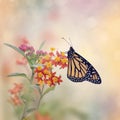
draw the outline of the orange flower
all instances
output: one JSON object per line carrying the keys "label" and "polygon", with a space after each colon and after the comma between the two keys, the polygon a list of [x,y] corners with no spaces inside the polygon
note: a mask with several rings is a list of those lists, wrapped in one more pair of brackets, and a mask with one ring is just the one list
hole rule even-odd
{"label": "orange flower", "polygon": [[41,71],[42,67],[40,66],[38,66],[35,70],[35,72],[37,72]]}
{"label": "orange flower", "polygon": [[52,120],[50,116],[48,114],[44,115],[42,115],[38,112],[36,112],[35,115],[35,120]]}
{"label": "orange flower", "polygon": [[56,83],[60,84],[61,81],[62,83],[61,76],[57,77],[58,76],[55,76],[52,78],[54,83]]}
{"label": "orange flower", "polygon": [[53,48],[50,48],[51,51],[55,51],[55,48],[51,47]]}
{"label": "orange flower", "polygon": [[19,99],[19,95],[23,87],[23,84],[19,83],[18,85],[18,83],[14,83],[14,88],[10,89],[9,91],[12,96],[11,97],[11,101],[14,105],[18,105],[22,104],[22,102],[20,98]]}
{"label": "orange flower", "polygon": [[58,55],[55,59],[56,62],[60,62],[60,57]]}
{"label": "orange flower", "polygon": [[64,68],[67,67],[67,61],[68,63],[67,57],[66,57],[64,52],[59,53],[57,50],[56,54],[56,58],[52,61],[53,65],[58,66],[60,66],[60,68]]}
{"label": "orange flower", "polygon": [[[37,84],[44,85],[42,84],[47,84],[49,86],[54,86],[58,83],[59,85],[62,81],[60,76],[58,76],[60,77],[56,76],[56,72],[51,72],[53,71],[48,69],[48,68],[45,67],[39,71],[37,70],[35,70],[36,77],[35,77]],[[37,67],[36,69],[38,69]]]}
{"label": "orange flower", "polygon": [[12,101],[14,105],[21,105],[22,103],[21,99],[16,95],[12,97],[11,96],[11,101]]}
{"label": "orange flower", "polygon": [[41,63],[44,64],[47,62],[51,61],[51,56],[49,55],[44,56],[41,60]]}
{"label": "orange flower", "polygon": [[43,80],[39,80],[38,83],[38,85],[42,86],[44,83],[44,81]]}
{"label": "orange flower", "polygon": [[52,68],[52,63],[51,62],[47,62],[46,65],[47,68]]}
{"label": "orange flower", "polygon": [[10,93],[12,94],[16,94],[20,92],[21,92],[22,88],[23,88],[23,84],[21,83],[17,84],[19,83],[14,83],[14,88],[9,90]]}
{"label": "orange flower", "polygon": [[57,76],[55,72],[53,72],[53,68],[56,66],[60,66],[58,67],[63,68],[67,67],[67,57],[66,57],[64,52],[59,52],[57,51],[56,53],[52,51],[56,50],[54,49],[56,48],[51,48],[51,52],[47,52],[49,53],[45,55],[46,56],[40,57],[40,62],[41,60],[40,64],[44,65],[42,66],[38,66],[35,70],[36,77],[35,77],[37,84],[43,85],[44,84],[48,85],[49,86],[55,86],[56,84],[60,84],[62,82],[61,77],[62,76]]}

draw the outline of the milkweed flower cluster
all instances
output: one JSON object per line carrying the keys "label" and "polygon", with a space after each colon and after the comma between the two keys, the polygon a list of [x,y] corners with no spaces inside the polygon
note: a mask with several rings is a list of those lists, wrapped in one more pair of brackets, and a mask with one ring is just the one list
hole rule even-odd
{"label": "milkweed flower cluster", "polygon": [[67,67],[67,57],[66,57],[64,52],[61,52],[55,51],[55,48],[50,48],[50,51],[48,52],[41,50],[37,50],[35,53],[35,49],[33,47],[26,44],[23,44],[19,46],[19,49],[23,51],[28,58],[29,56],[29,59],[35,59],[37,63],[38,64],[40,64],[35,68],[34,72],[35,76],[36,84],[40,85],[47,84],[49,86],[56,86],[54,85],[59,84],[63,81],[62,80],[60,75],[58,76],[57,77],[56,72],[53,72],[54,67],[60,67],[60,69],[65,69],[63,68]]}
{"label": "milkweed flower cluster", "polygon": [[33,47],[26,44],[23,44],[19,46],[19,49],[25,52],[26,55],[29,56],[33,54],[35,50],[34,49]]}
{"label": "milkweed flower cluster", "polygon": [[[29,45],[29,44],[26,40],[18,47],[16,47],[12,45],[6,43],[7,46],[10,47],[22,55],[22,59],[18,59],[16,62],[20,65],[29,65],[29,67],[31,71],[32,72],[27,74],[25,73],[14,73],[7,76],[11,77],[14,76],[20,77],[22,76],[23,78],[28,80],[30,85],[29,89],[37,91],[39,93],[38,100],[36,100],[36,98],[34,94],[34,91],[30,93],[26,93],[23,89],[24,84],[21,84],[15,83],[13,88],[9,90],[9,92],[11,96],[10,101],[14,104],[12,105],[20,106],[18,105],[24,106],[24,111],[21,111],[21,113],[23,112],[21,119],[22,120],[24,119],[29,112],[34,110],[38,110],[40,103],[40,102],[44,95],[48,93],[55,88],[56,85],[60,85],[63,80],[61,75],[58,75],[57,71],[55,69],[56,67],[60,69],[63,69],[67,67],[67,58],[64,52],[60,52],[58,51],[54,48],[50,48],[50,50],[49,51],[45,51],[41,49],[43,45],[44,42],[41,44],[39,49],[37,50],[35,50],[33,46]],[[27,106],[30,101],[34,103],[32,108],[30,108]],[[33,96],[28,99],[29,97],[27,96]],[[22,97],[21,95],[22,92]],[[32,93],[33,95],[31,95]],[[33,88],[35,89],[32,89]],[[23,103],[25,104],[22,104]]]}
{"label": "milkweed flower cluster", "polygon": [[43,55],[43,57],[41,57],[39,63],[42,65],[40,66],[39,66],[35,69],[36,77],[35,76],[37,83],[41,85],[46,84],[50,86],[55,86],[56,84],[60,84],[62,81],[61,76],[57,76],[56,73],[57,72],[53,72],[53,68],[59,66],[61,70],[62,69],[66,67],[67,67],[67,59],[64,53],[62,52],[57,52],[59,51],[53,52],[53,48],[51,48],[51,51],[46,54]]}

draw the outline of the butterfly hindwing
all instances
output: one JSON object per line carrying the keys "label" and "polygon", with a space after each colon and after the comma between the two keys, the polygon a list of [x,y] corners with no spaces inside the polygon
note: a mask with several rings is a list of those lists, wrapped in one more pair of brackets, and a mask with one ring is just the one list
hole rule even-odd
{"label": "butterfly hindwing", "polygon": [[102,83],[101,82],[101,79],[98,73],[95,69],[87,60],[77,53],[76,53],[72,47],[70,47],[70,50],[68,52],[68,65],[67,76],[71,81],[76,82],[81,82],[86,80],[93,83],[98,84]]}

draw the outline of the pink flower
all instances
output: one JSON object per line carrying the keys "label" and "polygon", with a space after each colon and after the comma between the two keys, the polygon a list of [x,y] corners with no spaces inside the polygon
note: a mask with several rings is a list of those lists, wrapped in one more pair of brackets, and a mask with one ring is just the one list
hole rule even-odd
{"label": "pink flower", "polygon": [[20,38],[21,42],[20,40],[21,44],[28,44],[29,42],[27,38],[26,37],[22,37]]}
{"label": "pink flower", "polygon": [[14,105],[21,105],[22,103],[21,99],[16,95],[12,97],[11,96],[11,101],[12,101]]}
{"label": "pink flower", "polygon": [[33,46],[30,46],[26,44],[21,44],[19,47],[19,49],[23,51],[27,56],[32,56],[30,55],[34,54],[35,50],[34,50]]}
{"label": "pink flower", "polygon": [[20,59],[15,60],[17,61],[15,62],[20,65],[26,65],[27,63],[27,61],[25,57],[24,57]]}
{"label": "pink flower", "polygon": [[41,50],[37,50],[36,53],[38,55],[43,56],[47,54],[48,53]]}
{"label": "pink flower", "polygon": [[28,48],[29,47],[25,44],[21,44],[19,47],[19,49],[23,51],[24,52],[26,52]]}

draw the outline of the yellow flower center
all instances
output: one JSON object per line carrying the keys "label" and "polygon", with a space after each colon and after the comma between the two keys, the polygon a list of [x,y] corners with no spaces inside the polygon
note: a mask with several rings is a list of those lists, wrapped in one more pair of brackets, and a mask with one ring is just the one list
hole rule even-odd
{"label": "yellow flower center", "polygon": [[55,51],[55,48],[51,47],[53,48],[50,48],[51,51]]}
{"label": "yellow flower center", "polygon": [[42,72],[45,72],[43,73],[49,75],[51,73],[46,69]]}
{"label": "yellow flower center", "polygon": [[38,83],[38,84],[43,85],[44,83],[43,79],[42,81],[41,79]]}
{"label": "yellow flower center", "polygon": [[61,52],[61,55],[64,56],[65,56],[65,52]]}
{"label": "yellow flower center", "polygon": [[50,86],[52,82],[49,80],[48,79],[47,84]]}
{"label": "yellow flower center", "polygon": [[38,66],[37,69],[40,70],[42,69],[41,66]]}
{"label": "yellow flower center", "polygon": [[68,60],[65,58],[63,59],[61,59],[61,61],[63,64],[67,63]]}
{"label": "yellow flower center", "polygon": [[61,61],[60,60],[60,57],[56,57],[55,60],[57,62]]}
{"label": "yellow flower center", "polygon": [[52,79],[55,84],[58,80],[58,78],[57,77],[53,77]]}
{"label": "yellow flower center", "polygon": [[43,76],[43,75],[40,71],[38,74],[39,79],[40,78],[44,77]]}
{"label": "yellow flower center", "polygon": [[47,69],[48,68],[52,68],[52,64],[53,63],[49,62],[47,63],[46,64]]}
{"label": "yellow flower center", "polygon": [[48,56],[47,54],[44,58],[46,59],[44,60],[49,60],[50,58],[49,54]]}

